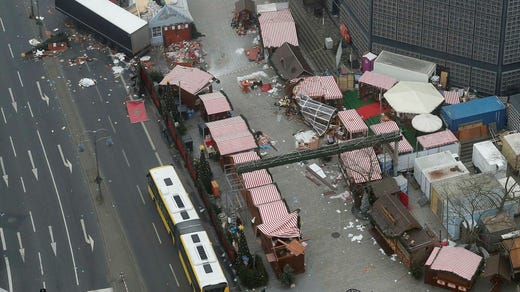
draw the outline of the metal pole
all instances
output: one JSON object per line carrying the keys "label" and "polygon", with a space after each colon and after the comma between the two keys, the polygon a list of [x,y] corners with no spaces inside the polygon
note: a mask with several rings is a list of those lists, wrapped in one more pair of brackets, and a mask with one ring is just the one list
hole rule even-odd
{"label": "metal pole", "polygon": [[99,160],[98,156],[97,139],[97,131],[94,131],[94,145],[96,164],[96,171],[97,175],[95,179],[95,180],[98,185],[99,186],[102,180],[101,175],[100,177]]}
{"label": "metal pole", "polygon": [[29,18],[32,19],[35,17],[34,12],[34,5],[33,0],[30,0],[31,8],[31,10]]}

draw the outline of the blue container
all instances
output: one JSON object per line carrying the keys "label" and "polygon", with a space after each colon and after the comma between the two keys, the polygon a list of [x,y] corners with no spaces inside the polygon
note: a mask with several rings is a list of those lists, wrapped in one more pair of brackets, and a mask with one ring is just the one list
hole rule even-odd
{"label": "blue container", "polygon": [[497,130],[501,130],[505,128],[506,124],[506,114],[505,105],[495,96],[488,97],[471,100],[471,101],[453,105],[445,106],[441,107],[441,117],[447,127],[454,133],[458,132],[459,127],[468,124],[481,121],[485,126],[495,122]]}

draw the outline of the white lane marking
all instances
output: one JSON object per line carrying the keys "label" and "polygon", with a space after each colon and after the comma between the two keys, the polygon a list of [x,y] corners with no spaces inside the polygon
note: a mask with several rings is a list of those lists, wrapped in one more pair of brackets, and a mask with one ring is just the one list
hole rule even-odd
{"label": "white lane marking", "polygon": [[45,95],[42,91],[39,81],[36,81],[36,84],[40,95],[42,100],[46,102],[49,107],[49,98],[46,94]]}
{"label": "white lane marking", "polygon": [[28,100],[27,104],[30,112],[31,117],[34,118],[34,115],[30,104]]}
{"label": "white lane marking", "polygon": [[14,96],[12,92],[12,89],[10,88],[8,88],[8,90],[10,94],[11,99],[11,103],[13,107],[15,110],[16,113],[17,111],[17,103]]}
{"label": "white lane marking", "polygon": [[159,244],[162,244],[162,242],[156,228],[155,224],[152,222],[153,228],[157,237],[157,238],[159,242]]}
{"label": "white lane marking", "polygon": [[140,189],[139,185],[136,185],[139,195],[144,206],[146,204],[141,190]]}
{"label": "white lane marking", "polygon": [[25,249],[24,249],[22,244],[21,233],[19,232],[17,232],[17,236],[19,245],[19,252],[22,258],[22,261],[25,262]]}
{"label": "white lane marking", "polygon": [[47,165],[51,176],[51,181],[52,179],[54,189],[56,194],[60,210],[64,224],[65,229],[72,260],[73,265],[73,269],[77,286],[79,286],[79,280],[77,270],[77,268],[74,256],[74,251],[72,247],[69,231],[69,230],[64,213],[59,193],[54,177],[46,152],[45,148],[42,141],[41,136],[38,130],[37,129],[37,134],[42,148]]}
{"label": "white lane marking", "polygon": [[118,133],[117,132],[115,128],[114,123],[112,121],[110,116],[108,116],[108,119],[111,127],[114,133]]}
{"label": "white lane marking", "polygon": [[44,275],[43,262],[42,264],[41,254],[42,253],[38,252],[38,255],[40,267],[41,274],[42,276]]}
{"label": "white lane marking", "polygon": [[23,84],[23,82],[19,71],[17,71],[17,76],[18,74],[19,81],[21,85],[21,87],[25,86]]}
{"label": "white lane marking", "polygon": [[6,184],[7,187],[8,185],[8,176],[5,170],[4,161],[3,163],[3,159],[0,155],[0,167],[2,171],[2,176],[4,180],[4,181]]}
{"label": "white lane marking", "polygon": [[12,58],[14,58],[14,55],[10,44],[8,44],[8,47]]}
{"label": "white lane marking", "polygon": [[0,16],[0,21],[2,28],[4,32],[6,31],[5,28],[2,18]]}
{"label": "white lane marking", "polygon": [[163,165],[163,164],[160,158],[158,153],[156,151],[155,154],[157,160],[159,164],[159,165]]}
{"label": "white lane marking", "polygon": [[177,286],[180,287],[180,284],[179,283],[176,275],[171,264],[169,264],[170,269],[175,279]]}
{"label": "white lane marking", "polygon": [[13,151],[15,157],[17,156],[13,140],[12,136],[9,136],[10,141]]}
{"label": "white lane marking", "polygon": [[144,126],[144,122],[141,122],[141,124],[148,140],[151,146],[153,151],[157,151],[156,150],[154,143],[153,143],[148,131],[145,125]]}
{"label": "white lane marking", "polygon": [[122,153],[126,162],[127,166],[130,167],[130,164],[127,156],[125,151],[123,150],[125,149],[122,149]]}
{"label": "white lane marking", "polygon": [[5,251],[6,251],[7,248],[4,235],[3,230],[3,228],[0,228],[0,237],[2,245],[2,250]]}
{"label": "white lane marking", "polygon": [[30,218],[32,226],[33,232],[36,232],[34,221],[32,214],[32,213],[33,212],[29,211]]}
{"label": "white lane marking", "polygon": [[26,189],[23,179],[23,177],[20,177],[20,179],[22,186],[23,192],[26,193]]}
{"label": "white lane marking", "polygon": [[55,256],[57,255],[57,249],[56,242],[55,242],[52,230],[52,226],[49,225],[48,227],[51,240],[51,247]]}
{"label": "white lane marking", "polygon": [[104,289],[89,290],[86,292],[112,292],[114,291],[113,288],[102,288]]}
{"label": "white lane marking", "polygon": [[8,279],[9,292],[13,292],[13,283],[12,278],[10,265],[9,260],[7,256],[4,257],[5,261],[6,268]]}
{"label": "white lane marking", "polygon": [[38,179],[38,171],[36,167],[35,166],[32,155],[31,150],[28,150],[28,154],[30,161],[32,169],[32,171],[36,179],[37,181]]}
{"label": "white lane marking", "polygon": [[0,107],[1,112],[3,117],[4,123],[7,124],[6,117],[4,112],[3,107]]}

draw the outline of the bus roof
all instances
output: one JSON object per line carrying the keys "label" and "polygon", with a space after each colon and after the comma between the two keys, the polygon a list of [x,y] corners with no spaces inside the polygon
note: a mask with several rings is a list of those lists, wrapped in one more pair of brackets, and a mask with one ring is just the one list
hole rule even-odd
{"label": "bus roof", "polygon": [[227,283],[227,281],[213,248],[212,244],[205,230],[197,232],[181,235],[181,240],[188,256],[195,273],[199,281],[201,287],[223,283]]}
{"label": "bus roof", "polygon": [[170,165],[160,166],[161,167],[151,168],[149,172],[156,186],[160,193],[161,198],[169,212],[172,220],[175,225],[181,222],[197,219],[200,219],[184,187],[173,166]]}
{"label": "bus roof", "polygon": [[131,34],[143,27],[147,25],[146,21],[133,14],[129,12],[123,8],[115,4],[108,0],[74,0],[84,6],[128,33]]}

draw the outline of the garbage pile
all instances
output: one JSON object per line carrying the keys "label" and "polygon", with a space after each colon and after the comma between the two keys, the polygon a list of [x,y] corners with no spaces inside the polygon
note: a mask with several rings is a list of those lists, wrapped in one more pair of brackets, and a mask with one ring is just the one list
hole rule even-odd
{"label": "garbage pile", "polygon": [[176,65],[180,65],[192,67],[200,64],[204,62],[203,58],[203,54],[200,43],[197,41],[185,41],[181,42],[172,44],[165,48],[164,52],[165,56],[170,68],[172,68]]}

